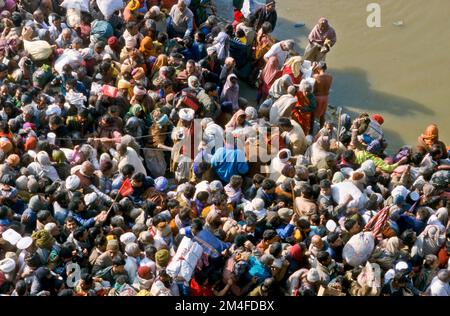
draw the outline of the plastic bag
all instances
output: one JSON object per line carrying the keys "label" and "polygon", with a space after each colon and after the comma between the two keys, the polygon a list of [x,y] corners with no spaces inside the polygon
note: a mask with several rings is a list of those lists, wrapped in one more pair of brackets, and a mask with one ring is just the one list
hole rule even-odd
{"label": "plastic bag", "polygon": [[108,18],[113,15],[114,12],[123,8],[125,3],[121,0],[96,0],[97,5],[102,14],[107,18]]}
{"label": "plastic bag", "polygon": [[77,50],[71,49],[66,49],[62,55],[56,60],[54,67],[56,71],[60,74],[62,74],[63,70],[63,66],[67,64],[71,65],[73,69],[75,69],[79,67],[82,63],[83,59],[81,55]]}
{"label": "plastic bag", "polygon": [[85,12],[89,12],[89,0],[64,0],[61,4],[60,6],[66,9],[72,9],[81,11]]}
{"label": "plastic bag", "polygon": [[24,47],[26,51],[30,54],[33,61],[42,61],[47,59],[52,55],[53,51],[52,47],[50,45],[47,41],[40,40],[34,41],[28,41],[24,40]]}
{"label": "plastic bag", "polygon": [[361,192],[353,183],[349,182],[342,182],[331,186],[333,200],[340,205],[345,203],[348,195],[352,195],[353,199],[347,206],[349,208],[356,208],[359,210],[363,209],[368,199],[366,195]]}
{"label": "plastic bag", "polygon": [[72,28],[74,28],[75,27],[81,23],[81,15],[80,10],[74,9],[67,9],[66,16],[66,21],[68,26]]}
{"label": "plastic bag", "polygon": [[365,264],[369,258],[373,251],[375,246],[374,238],[370,232],[362,232],[358,234],[353,236],[352,236],[348,242],[344,247],[343,252],[343,257],[350,266],[356,267]]}
{"label": "plastic bag", "polygon": [[193,241],[187,237],[183,237],[175,255],[169,264],[166,269],[167,273],[174,279],[181,279],[186,281],[190,281],[196,267],[203,253],[203,249],[198,243]]}

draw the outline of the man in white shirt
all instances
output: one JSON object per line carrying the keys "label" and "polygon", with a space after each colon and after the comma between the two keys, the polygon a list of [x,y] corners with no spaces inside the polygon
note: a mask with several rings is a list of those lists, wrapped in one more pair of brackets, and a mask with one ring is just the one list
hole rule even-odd
{"label": "man in white shirt", "polygon": [[285,40],[278,43],[274,44],[271,48],[264,56],[265,61],[268,62],[269,58],[273,56],[276,56],[278,60],[279,64],[279,68],[280,70],[283,66],[285,62],[288,57],[290,50],[291,52],[294,48],[294,41],[292,40]]}
{"label": "man in white shirt", "polygon": [[437,276],[433,278],[433,279],[430,286],[427,291],[430,295],[431,296],[450,296],[450,271],[448,270],[444,269],[440,270]]}

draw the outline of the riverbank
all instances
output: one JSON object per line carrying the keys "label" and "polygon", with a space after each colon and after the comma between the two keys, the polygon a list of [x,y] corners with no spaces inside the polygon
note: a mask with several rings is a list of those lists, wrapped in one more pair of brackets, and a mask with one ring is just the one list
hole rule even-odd
{"label": "riverbank", "polygon": [[[450,42],[441,42],[441,30],[450,27],[450,21],[443,16],[450,10],[450,2],[433,3],[423,12],[423,4],[417,0],[379,0],[382,10],[382,27],[373,29],[367,28],[366,21],[368,14],[366,10],[367,1],[301,0],[285,0],[277,3],[278,20],[274,35],[278,39],[293,38],[296,42],[296,48],[302,55],[307,43],[307,37],[311,29],[321,16],[329,17],[331,23],[337,32],[338,43],[328,57],[329,71],[335,78],[330,97],[330,104],[336,107],[340,106],[353,117],[362,112],[379,113],[386,119],[383,128],[390,145],[388,149],[393,152],[405,144],[416,144],[418,135],[431,123],[438,124],[440,131],[440,138],[447,144],[450,140],[450,126],[447,122],[450,92],[446,85],[447,78],[444,69],[450,69],[450,59],[447,53],[450,48]],[[215,0],[220,16],[232,20],[232,1]],[[439,49],[427,50],[420,38],[426,38],[429,43],[439,43]],[[253,101],[255,92],[243,84],[243,96]],[[404,22],[403,26],[397,27],[393,23],[400,20]],[[294,27],[298,23],[305,23],[304,27]]]}

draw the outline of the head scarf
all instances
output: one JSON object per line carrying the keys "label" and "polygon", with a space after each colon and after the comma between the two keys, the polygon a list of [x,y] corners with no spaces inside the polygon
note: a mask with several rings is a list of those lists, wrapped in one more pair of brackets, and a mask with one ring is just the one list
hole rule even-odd
{"label": "head scarf", "polygon": [[131,74],[132,74],[134,80],[139,80],[143,78],[144,78],[145,74],[145,70],[141,67],[138,67],[133,70]]}
{"label": "head scarf", "polygon": [[237,80],[237,76],[234,74],[230,74],[227,78],[226,82],[223,89],[221,97],[222,101],[230,101],[232,104],[234,110],[238,109],[239,107],[239,94],[240,90],[238,82],[234,85],[232,85],[231,79],[234,78]]}
{"label": "head scarf", "polygon": [[36,160],[39,164],[43,166],[47,166],[51,164],[50,159],[48,153],[44,151],[40,151],[37,155],[36,158]]}
{"label": "head scarf", "polygon": [[228,34],[222,31],[223,32],[220,32],[214,40],[214,42],[213,44],[217,51],[219,60],[220,59],[223,60],[227,57],[228,54],[227,50],[227,41],[229,38]]}
{"label": "head scarf", "polygon": [[133,91],[134,95],[141,96],[145,95],[147,93],[146,89],[138,86],[135,86],[133,89]]}
{"label": "head scarf", "polygon": [[[310,42],[317,42],[322,43],[327,39],[329,39],[333,44],[336,40],[336,35],[334,31],[329,24],[328,20],[326,18],[323,18],[319,19],[318,23],[313,29],[310,34],[308,38]],[[324,23],[329,26],[328,30],[324,32],[320,29],[320,24]]]}
{"label": "head scarf", "polygon": [[[198,78],[195,76],[189,76],[188,79],[188,84],[189,88],[193,89],[194,90],[199,90],[200,86]],[[197,85],[194,84],[197,83]]]}
{"label": "head scarf", "polygon": [[288,86],[292,85],[292,80],[290,76],[286,74],[274,82],[269,91],[270,95],[277,99],[286,94]]}
{"label": "head scarf", "polygon": [[151,56],[156,54],[155,50],[154,49],[152,37],[146,36],[141,42],[139,50],[143,55],[145,59]]}
{"label": "head scarf", "polygon": [[344,181],[345,179],[345,177],[342,172],[337,172],[333,175],[332,182],[334,184],[336,184]]}
{"label": "head scarf", "polygon": [[63,151],[59,150],[54,150],[52,153],[52,158],[54,162],[58,163],[62,163],[66,161],[67,160],[65,155]]}
{"label": "head scarf", "polygon": [[244,110],[240,109],[234,114],[230,120],[226,125],[225,128],[228,130],[233,130],[237,128],[238,126],[238,117],[242,116],[246,116],[246,114]]}
{"label": "head scarf", "polygon": [[298,78],[301,74],[301,70],[303,62],[303,60],[301,56],[295,56],[288,59],[285,64],[287,66],[289,66],[295,78]]}
{"label": "head scarf", "polygon": [[162,54],[160,54],[156,59],[156,60],[153,65],[152,70],[153,74],[161,69],[161,67],[169,65],[168,64],[168,58],[166,55]]}

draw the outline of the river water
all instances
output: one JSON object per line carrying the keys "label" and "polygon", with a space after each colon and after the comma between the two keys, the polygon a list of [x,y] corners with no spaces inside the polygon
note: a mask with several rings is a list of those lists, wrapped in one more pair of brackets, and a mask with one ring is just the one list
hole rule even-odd
{"label": "river water", "polygon": [[[335,77],[330,99],[330,104],[343,107],[345,111],[353,115],[366,111],[370,113],[379,113],[386,119],[383,127],[392,151],[405,144],[415,145],[419,134],[431,123],[439,125],[440,137],[446,144],[450,144],[450,84],[448,80],[450,67],[450,0],[277,0],[278,22],[274,34],[278,40],[291,38],[297,41],[297,49],[302,55],[307,43],[307,35],[319,18],[323,16],[329,19],[337,34],[337,43],[327,58],[330,73]],[[367,27],[367,5],[374,2],[381,5],[381,28],[371,28]],[[219,10],[228,18],[232,17],[231,0],[216,0]],[[294,27],[298,23],[306,23],[303,27]],[[398,25],[400,20],[404,25]]]}

